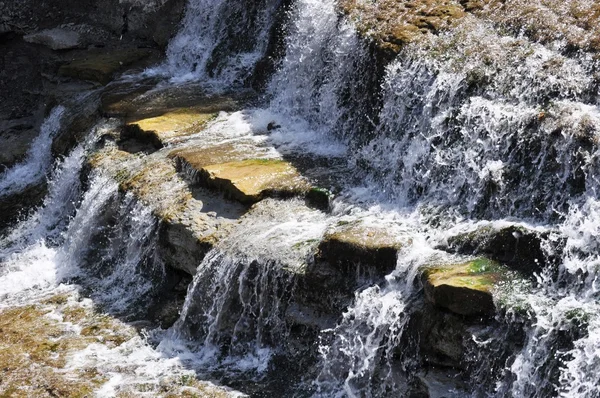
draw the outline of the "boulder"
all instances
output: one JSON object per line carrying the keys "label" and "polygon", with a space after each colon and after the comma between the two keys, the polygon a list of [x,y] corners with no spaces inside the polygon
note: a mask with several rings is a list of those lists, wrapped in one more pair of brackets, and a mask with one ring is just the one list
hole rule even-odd
{"label": "boulder", "polygon": [[486,258],[479,258],[457,263],[435,264],[424,266],[422,272],[422,280],[427,300],[437,306],[447,309],[456,314],[468,316],[476,316],[492,315],[495,311],[493,296],[493,289],[497,283],[509,280],[511,276],[507,267]]}
{"label": "boulder", "polygon": [[23,38],[26,42],[44,45],[54,50],[65,50],[78,48],[82,46],[82,39],[79,33],[71,30],[60,28],[53,28],[44,30],[24,36]]}
{"label": "boulder", "polygon": [[[502,227],[495,227],[490,225],[481,227],[473,231],[459,234],[447,239],[447,245],[441,247],[449,252],[472,255],[482,255],[505,264],[518,271],[528,274],[541,271],[547,264],[555,261],[554,256],[548,256],[543,248],[543,243],[549,236],[549,232],[541,232],[528,229],[522,226],[514,225]],[[553,246],[559,253],[565,242],[554,242]]]}

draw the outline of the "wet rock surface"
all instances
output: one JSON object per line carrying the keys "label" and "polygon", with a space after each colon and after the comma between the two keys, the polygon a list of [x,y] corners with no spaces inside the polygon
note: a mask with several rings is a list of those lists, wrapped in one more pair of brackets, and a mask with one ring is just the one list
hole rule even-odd
{"label": "wet rock surface", "polygon": [[468,316],[477,315],[492,315],[495,311],[493,296],[493,290],[495,285],[506,280],[510,277],[508,269],[493,261],[484,258],[480,258],[461,263],[424,266],[422,277],[426,298],[435,305],[448,309],[456,314]]}

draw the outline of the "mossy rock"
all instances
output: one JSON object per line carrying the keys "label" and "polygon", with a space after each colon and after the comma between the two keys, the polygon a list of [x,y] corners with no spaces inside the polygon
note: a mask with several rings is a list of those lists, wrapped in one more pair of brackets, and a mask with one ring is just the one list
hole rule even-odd
{"label": "mossy rock", "polygon": [[245,204],[255,203],[266,197],[286,197],[303,196],[311,187],[307,180],[288,162],[278,159],[249,159],[244,160],[206,166],[201,168],[200,173],[201,178],[207,186],[225,193],[225,196]]}
{"label": "mossy rock", "polygon": [[318,247],[317,260],[327,262],[340,270],[354,274],[359,267],[365,273],[381,276],[388,274],[395,269],[398,251],[406,245],[411,243],[409,238],[396,236],[387,229],[364,225],[359,223],[351,223],[340,226],[335,230],[327,234]]}
{"label": "mossy rock", "polygon": [[96,51],[90,51],[83,54],[69,63],[60,67],[59,70],[59,75],[75,78],[82,80],[94,81],[104,85],[110,82],[116,73],[142,59],[149,57],[153,52],[148,49],[139,49],[127,49]]}
{"label": "mossy rock", "polygon": [[422,280],[427,300],[435,305],[449,310],[454,313],[467,316],[484,315],[491,315],[496,311],[493,299],[493,290],[497,283],[511,279],[511,275],[508,268],[492,260],[485,258],[478,258],[464,262],[424,266],[422,270]]}

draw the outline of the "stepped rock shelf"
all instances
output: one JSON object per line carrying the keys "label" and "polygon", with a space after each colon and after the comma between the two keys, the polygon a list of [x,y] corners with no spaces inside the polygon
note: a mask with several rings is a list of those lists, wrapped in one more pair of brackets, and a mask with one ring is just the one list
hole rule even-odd
{"label": "stepped rock shelf", "polygon": [[[225,139],[210,126],[219,123],[218,112],[235,109],[235,100],[220,98],[215,102],[199,96],[199,103],[211,102],[210,113],[203,112],[184,95],[185,106],[179,106],[176,93],[166,90],[160,96],[169,97],[167,107],[162,100],[159,106],[148,104],[141,98],[158,98],[154,94],[128,98],[136,103],[148,118],[141,118],[132,111],[124,112],[120,122],[115,124],[103,136],[104,145],[89,157],[88,164],[93,173],[107,173],[117,180],[122,193],[131,193],[150,209],[160,222],[160,254],[169,266],[193,276],[206,254],[229,236],[239,223],[249,222],[265,209],[255,204],[269,197],[277,201],[301,199],[304,207],[315,207],[327,213],[330,206],[313,206],[331,199],[329,192],[311,185],[311,175],[302,175],[294,166],[294,160],[286,161],[264,139],[265,130],[257,136],[247,136]],[[281,268],[295,281],[284,320],[296,331],[289,338],[301,342],[306,347],[295,354],[303,364],[310,356],[310,342],[321,329],[334,326],[339,316],[352,300],[356,288],[367,278],[379,280],[394,270],[404,250],[413,244],[410,233],[396,230],[382,220],[375,224],[358,221],[341,221],[329,228],[318,242],[306,241],[307,247],[312,247],[312,259],[297,268]],[[463,345],[469,327],[484,327],[494,322],[496,287],[507,285],[508,280],[524,280],[523,276],[501,264],[483,257],[455,257],[440,250],[438,264],[425,264],[416,272],[423,276],[414,283],[424,286],[424,310],[415,311],[415,330],[422,330],[425,345],[429,338],[438,340],[428,348],[430,366],[460,366],[461,356],[468,350]],[[462,242],[460,253],[469,253],[468,245],[480,248],[482,236],[503,236],[488,229],[478,233],[457,235],[446,250],[457,251],[457,242]],[[449,334],[429,335],[424,328],[431,328],[431,323],[450,322],[453,329]],[[155,312],[156,320],[165,327],[177,317],[163,310]],[[309,196],[316,190],[320,193],[320,203]],[[111,109],[119,108],[105,99],[104,108]]]}
{"label": "stepped rock shelf", "polygon": [[584,398],[598,396],[600,312],[596,296],[598,247],[600,138],[599,5],[587,0],[321,0],[187,0],[112,0],[42,3],[24,0],[17,5],[0,1],[0,145],[7,150],[0,152],[0,335],[0,396],[200,397],[287,396],[295,398],[352,396],[429,398],[562,396]]}

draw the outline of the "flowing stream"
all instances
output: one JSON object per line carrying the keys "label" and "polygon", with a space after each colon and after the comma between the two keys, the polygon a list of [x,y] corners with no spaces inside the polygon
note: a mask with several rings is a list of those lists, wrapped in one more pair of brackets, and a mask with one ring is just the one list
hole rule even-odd
{"label": "flowing stream", "polygon": [[[298,200],[264,199],[247,212],[198,263],[177,321],[166,331],[154,325],[117,349],[91,345],[71,360],[71,367],[96,365],[112,375],[97,392],[98,396],[115,396],[131,385],[156,384],[163,373],[217,380],[255,396],[376,397],[408,395],[425,384],[430,397],[600,397],[600,318],[598,270],[600,263],[600,199],[598,195],[600,114],[595,61],[586,55],[566,55],[554,46],[531,42],[525,37],[502,36],[494,26],[471,18],[451,31],[408,46],[383,69],[374,66],[375,58],[350,21],[340,15],[333,0],[296,0],[286,9],[285,52],[267,86],[262,105],[219,115],[208,127],[214,138],[227,143],[253,139],[268,148],[266,157],[307,158],[316,163],[325,161],[336,195],[329,212],[310,209]],[[89,132],[87,140],[53,165],[49,147],[61,126],[64,106],[51,110],[25,160],[0,175],[0,199],[48,177],[47,199],[0,239],[0,308],[32,302],[53,292],[72,288],[110,314],[132,323],[144,318],[159,300],[168,275],[159,253],[160,221],[142,201],[121,192],[115,179],[96,170],[82,179],[84,161],[111,123],[104,119]],[[441,250],[451,237],[485,228],[515,226],[539,233],[546,263],[529,265],[534,269],[520,286],[512,286],[496,295],[497,314],[488,325],[468,324],[460,372],[433,367],[426,373],[410,326],[423,302],[419,281],[419,267],[458,257]],[[190,0],[180,31],[170,44],[165,62],[146,73],[163,76],[169,85],[195,79],[223,90],[245,85],[269,50],[283,1]],[[297,302],[314,293],[303,290],[320,240],[329,232],[355,222],[385,228],[396,236],[409,236],[411,243],[399,251],[395,269],[384,276],[351,275],[350,298],[334,316],[314,316],[311,332],[297,330],[290,320],[313,316]],[[259,136],[273,122],[278,128]]]}

